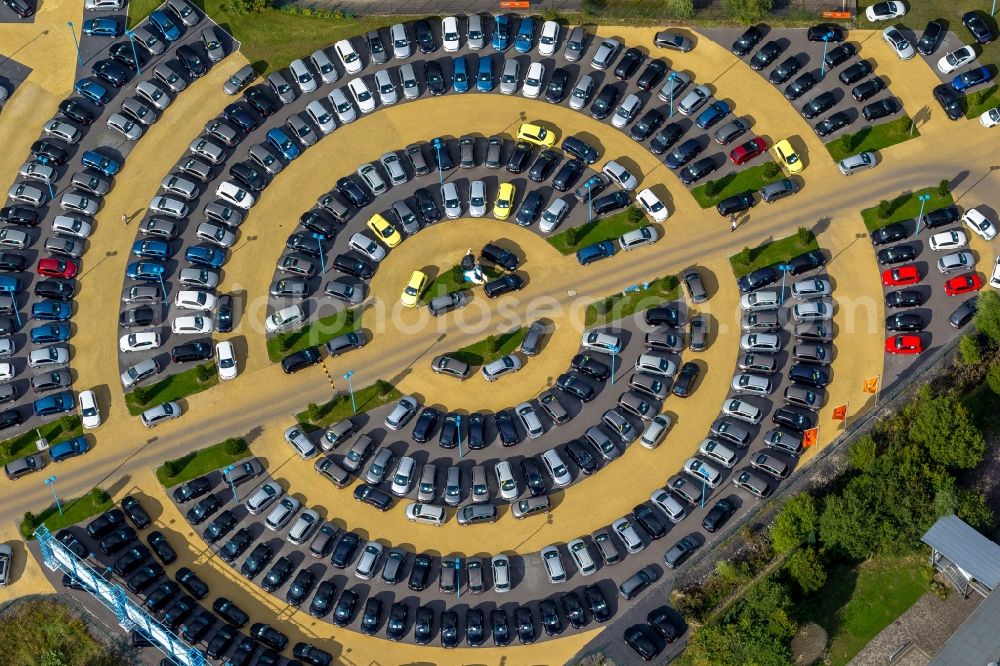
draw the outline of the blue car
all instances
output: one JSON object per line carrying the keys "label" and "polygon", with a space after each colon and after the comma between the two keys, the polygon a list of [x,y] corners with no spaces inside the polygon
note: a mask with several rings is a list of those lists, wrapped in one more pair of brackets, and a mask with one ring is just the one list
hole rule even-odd
{"label": "blue car", "polygon": [[988,82],[994,78],[988,66],[983,66],[965,72],[953,78],[951,85],[957,92],[965,92],[973,88]]}
{"label": "blue car", "polygon": [[117,161],[94,151],[87,151],[83,153],[81,161],[83,166],[92,168],[109,177],[117,174],[121,167]]}
{"label": "blue car", "polygon": [[696,123],[699,128],[706,129],[710,128],[723,119],[730,111],[728,104],[723,101],[716,101],[703,111],[697,118]]}
{"label": "blue car", "polygon": [[131,262],[126,268],[126,273],[129,278],[134,280],[151,281],[160,282],[166,275],[166,266],[159,262],[150,260]]}
{"label": "blue car", "polygon": [[67,391],[45,397],[33,402],[34,415],[40,417],[53,415],[68,412],[74,410],[76,406],[74,397],[72,393]]}
{"label": "blue car", "polygon": [[33,319],[39,320],[56,321],[66,321],[70,319],[72,311],[72,307],[70,303],[58,301],[46,300],[36,301],[32,306],[31,315]]}
{"label": "blue car", "polygon": [[32,328],[30,332],[30,337],[33,344],[47,344],[67,341],[70,337],[70,328],[68,324],[64,323],[57,323],[53,324],[47,324]]}
{"label": "blue car", "polygon": [[153,239],[141,239],[134,242],[132,249],[132,254],[141,258],[160,259],[168,259],[171,253],[169,244],[163,240]]}
{"label": "blue car", "polygon": [[111,95],[108,89],[103,85],[91,79],[82,79],[77,81],[74,88],[77,93],[94,103],[102,106],[111,99]]}
{"label": "blue car", "polygon": [[212,268],[217,268],[221,267],[225,260],[225,254],[222,249],[202,244],[188,248],[185,253],[185,259],[192,264],[206,266]]}
{"label": "blue car", "polygon": [[181,29],[163,10],[156,10],[150,13],[149,18],[150,22],[162,33],[166,40],[172,42],[177,40],[181,35]]}
{"label": "blue car", "polygon": [[120,36],[123,32],[122,27],[116,19],[108,17],[92,19],[84,21],[81,31],[84,35],[93,36],[97,36],[114,38]]}
{"label": "blue car", "polygon": [[453,88],[456,93],[463,93],[469,90],[470,85],[465,57],[459,56],[454,59],[453,76]]}
{"label": "blue car", "polygon": [[530,16],[522,18],[515,38],[514,47],[517,52],[522,53],[527,53],[532,50],[534,31],[534,21]]}
{"label": "blue car", "polygon": [[508,16],[502,14],[495,17],[495,29],[492,38],[492,47],[498,51],[503,51],[509,48],[511,24]]}
{"label": "blue car", "polygon": [[54,463],[58,463],[70,458],[81,455],[89,451],[89,444],[84,436],[78,436],[71,439],[59,442],[50,446],[49,451],[50,460]]}
{"label": "blue car", "polygon": [[587,246],[577,251],[576,256],[578,262],[582,265],[587,265],[595,261],[613,256],[615,253],[615,247],[613,242],[609,240],[604,240]]}
{"label": "blue car", "polygon": [[273,128],[267,132],[266,137],[267,142],[282,154],[285,159],[290,161],[298,157],[301,153],[300,149],[284,130],[277,128]]}
{"label": "blue car", "polygon": [[479,60],[478,71],[476,83],[476,87],[479,92],[491,92],[495,84],[494,78],[493,59],[487,55],[482,55]]}
{"label": "blue car", "polygon": [[21,290],[21,285],[20,280],[12,276],[6,275],[0,275],[0,292],[5,293],[11,293],[15,294]]}

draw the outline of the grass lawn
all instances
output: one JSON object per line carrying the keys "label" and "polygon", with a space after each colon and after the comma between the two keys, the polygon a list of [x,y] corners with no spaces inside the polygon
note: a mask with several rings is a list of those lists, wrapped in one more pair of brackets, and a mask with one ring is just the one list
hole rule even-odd
{"label": "grass lawn", "polygon": [[548,242],[564,255],[572,254],[582,247],[604,240],[616,239],[626,232],[640,227],[646,220],[645,215],[637,207],[632,207],[626,210],[605,218],[595,220],[554,235],[547,238]]}
{"label": "grass lawn", "polygon": [[928,589],[930,580],[926,557],[918,552],[904,556],[877,557],[859,564],[847,563],[831,567],[824,588],[800,601],[793,609],[793,613],[800,622],[815,622],[828,631],[828,664],[835,666],[846,664],[877,634],[901,615]]}
{"label": "grass lawn", "polygon": [[[709,208],[714,206],[720,201],[728,197],[748,190],[756,191],[765,186],[786,177],[773,160],[763,164],[728,174],[718,179],[709,181],[691,190],[691,194],[702,208]],[[770,176],[766,175],[769,169],[774,169],[774,175]]]}
{"label": "grass lawn", "polygon": [[867,126],[855,133],[843,135],[825,145],[833,160],[838,162],[846,157],[867,151],[875,151],[904,142],[921,135],[919,129],[914,128],[911,135],[911,118],[904,116],[885,123]]}
{"label": "grass lawn", "polygon": [[[131,415],[138,415],[147,409],[169,401],[186,397],[203,391],[216,385],[219,381],[218,373],[214,363],[207,363],[170,376],[151,385],[133,390],[125,395],[126,405]],[[199,367],[206,368],[207,379],[203,382],[198,378]]]}
{"label": "grass lawn", "polygon": [[[104,491],[99,488],[95,488],[82,497],[70,499],[61,499],[63,514],[59,513],[57,507],[53,504],[36,515],[39,524],[44,524],[53,534],[61,529],[84,521],[91,517],[109,510],[114,504]],[[22,536],[26,539],[30,539],[33,531],[26,531],[26,524],[22,521],[20,528]]]}
{"label": "grass lawn", "polygon": [[100,666],[123,663],[122,656],[113,648],[105,645],[90,634],[86,622],[70,607],[54,599],[31,599],[21,601],[7,611],[0,621],[0,642],[3,646],[3,663],[7,666],[35,666],[39,664],[54,664]]}
{"label": "grass lawn", "polygon": [[12,460],[37,452],[35,442],[40,437],[46,439],[50,445],[63,440],[72,438],[82,434],[82,426],[78,415],[66,415],[55,421],[40,426],[15,437],[0,442],[0,465],[5,465]]}
{"label": "grass lawn", "polygon": [[585,325],[589,327],[602,325],[654,307],[664,302],[676,299],[679,292],[679,281],[674,275],[670,275],[650,281],[647,288],[611,296],[603,300],[590,304],[587,308],[585,315]]}
{"label": "grass lawn", "polygon": [[797,233],[783,238],[767,242],[755,248],[749,248],[749,262],[745,261],[744,253],[742,252],[733,255],[729,258],[734,274],[738,278],[755,270],[771,265],[784,262],[795,256],[808,251],[818,249],[819,247],[814,235],[809,231],[808,242],[802,242]]}
{"label": "grass lawn", "polygon": [[965,97],[967,108],[966,117],[970,119],[977,119],[985,111],[996,106],[1000,105],[1000,86],[994,85],[987,88],[976,91],[971,93]]}
{"label": "grass lawn", "polygon": [[273,362],[279,362],[284,356],[308,347],[320,345],[342,334],[358,330],[361,324],[361,310],[357,308],[349,308],[318,319],[294,331],[286,333],[280,333],[267,340],[266,344],[269,358]]}
{"label": "grass lawn", "polygon": [[[471,290],[475,285],[471,282],[465,281],[459,264],[449,269],[441,272],[427,287],[421,297],[421,302],[427,304],[435,297],[456,291]],[[481,264],[483,273],[487,280],[493,280],[500,276],[504,273],[493,266]]]}
{"label": "grass lawn", "polygon": [[883,219],[878,216],[878,205],[861,211],[867,231],[872,232],[894,222],[914,218],[920,213],[921,203],[917,196],[930,193],[931,197],[924,206],[924,212],[926,212],[952,204],[953,200],[950,192],[940,193],[937,187],[928,187],[912,192],[906,192],[889,201],[889,215]]}
{"label": "grass lawn", "polygon": [[321,428],[349,417],[357,413],[363,413],[399,399],[402,395],[394,386],[387,382],[381,380],[374,384],[354,391],[354,402],[357,408],[356,413],[349,394],[340,394],[325,404],[315,406],[315,414],[311,414],[309,409],[299,413],[295,416],[299,422]]}
{"label": "grass lawn", "polygon": [[[516,350],[525,336],[527,329],[524,327],[491,336],[456,351],[447,352],[447,355],[473,366],[480,366],[493,361]],[[490,350],[495,346],[495,351]]]}
{"label": "grass lawn", "polygon": [[233,438],[243,443],[237,449],[239,453],[231,454],[227,449],[230,439],[222,442],[191,452],[180,458],[169,461],[176,467],[176,476],[170,476],[168,472],[168,465],[164,464],[155,470],[156,477],[164,487],[171,487],[185,482],[248,457],[248,449],[245,441],[239,438]]}

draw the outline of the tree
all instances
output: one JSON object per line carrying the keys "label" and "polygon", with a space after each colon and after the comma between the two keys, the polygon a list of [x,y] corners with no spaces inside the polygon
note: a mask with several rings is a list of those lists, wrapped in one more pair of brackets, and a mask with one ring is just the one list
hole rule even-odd
{"label": "tree", "polygon": [[737,259],[742,265],[749,266],[753,258],[752,251],[748,246],[744,246],[744,248],[737,254]]}
{"label": "tree", "polygon": [[765,163],[762,170],[764,177],[768,179],[773,178],[780,172],[780,168],[777,163],[773,161],[768,161],[770,162]]}
{"label": "tree", "polygon": [[892,210],[892,203],[887,200],[881,200],[877,207],[877,216],[881,219],[886,219],[891,214]]}
{"label": "tree", "polygon": [[985,497],[982,493],[974,489],[959,490],[956,513],[959,517],[971,526],[981,531],[989,530],[993,524],[994,514]]}
{"label": "tree", "polygon": [[718,180],[710,180],[705,184],[704,189],[704,194],[708,197],[715,197],[719,192],[721,188]]}
{"label": "tree", "polygon": [[790,557],[786,566],[789,573],[805,594],[817,591],[826,583],[827,575],[820,557],[816,549],[811,547],[795,551]]}
{"label": "tree", "polygon": [[949,181],[946,179],[942,179],[939,183],[937,187],[937,194],[942,197],[948,195],[950,188]]}
{"label": "tree", "polygon": [[111,498],[108,492],[102,488],[98,487],[94,487],[91,491],[92,499],[98,504],[104,504],[110,502]]}
{"label": "tree", "polygon": [[693,17],[695,13],[694,4],[693,0],[666,0],[665,9],[668,16],[678,19],[689,19]]}
{"label": "tree", "polygon": [[[963,335],[959,342],[959,353],[962,363],[969,365],[978,365],[982,360],[982,350],[977,336],[971,333]],[[997,393],[997,388],[993,390]]]}
{"label": "tree", "polygon": [[571,227],[566,230],[565,235],[566,241],[569,246],[574,246],[578,244],[579,240],[579,231],[577,227]]}
{"label": "tree", "polygon": [[807,228],[803,226],[797,227],[796,236],[797,240],[799,244],[805,246],[812,240],[813,236],[812,232]]}
{"label": "tree", "polygon": [[486,338],[485,342],[485,346],[488,352],[492,353],[496,353],[499,349],[500,345],[499,341],[496,335],[491,334]]}
{"label": "tree", "polygon": [[947,467],[962,469],[969,469],[976,466],[982,460],[986,450],[986,441],[965,406],[951,394],[945,394],[918,403],[909,428],[909,435],[912,441],[925,447],[933,460]]}
{"label": "tree", "polygon": [[197,380],[203,383],[209,380],[211,376],[211,370],[209,364],[203,364],[196,366],[195,371]]}
{"label": "tree", "polygon": [[627,212],[628,220],[632,223],[637,224],[645,220],[645,216],[642,210],[636,207],[630,207]]}
{"label": "tree", "polygon": [[390,393],[392,389],[392,385],[388,381],[380,379],[375,382],[379,397],[384,397]]}
{"label": "tree", "polygon": [[994,342],[1000,342],[1000,296],[994,290],[982,290],[978,295],[976,313],[973,320],[977,330],[985,335]]}
{"label": "tree", "polygon": [[877,456],[877,444],[874,438],[870,435],[863,435],[850,444],[849,455],[851,463],[854,468],[862,471],[866,471],[870,469],[874,463]]}
{"label": "tree", "polygon": [[988,369],[986,375],[986,383],[995,394],[1000,395],[1000,364],[993,364]]}
{"label": "tree", "polygon": [[147,387],[138,387],[134,389],[132,394],[137,403],[141,405],[146,405],[149,400],[149,392]]}
{"label": "tree", "polygon": [[776,516],[771,530],[772,544],[775,551],[779,553],[788,553],[803,544],[814,544],[816,540],[816,534],[818,526],[818,510],[812,496],[806,493],[800,493],[787,501]]}
{"label": "tree", "polygon": [[305,412],[306,419],[312,422],[318,421],[320,417],[320,408],[318,404],[314,403],[309,403]]}
{"label": "tree", "polygon": [[242,438],[230,438],[225,441],[225,451],[231,456],[239,455],[247,451],[248,447],[246,441]]}
{"label": "tree", "polygon": [[163,467],[165,473],[168,478],[175,478],[179,472],[178,461],[171,459],[164,462]]}
{"label": "tree", "polygon": [[26,511],[23,516],[22,521],[22,530],[28,532],[29,534],[34,532],[39,525],[39,521],[36,515],[30,511]]}
{"label": "tree", "polygon": [[772,8],[772,0],[724,0],[724,6],[726,11],[737,23],[748,25],[759,22]]}

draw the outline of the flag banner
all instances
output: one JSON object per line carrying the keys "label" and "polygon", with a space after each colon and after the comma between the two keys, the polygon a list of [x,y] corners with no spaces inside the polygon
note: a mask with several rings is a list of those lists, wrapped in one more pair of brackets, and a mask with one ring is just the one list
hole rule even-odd
{"label": "flag banner", "polygon": [[833,409],[832,420],[838,420],[842,421],[846,419],[847,409],[847,405],[846,403]]}
{"label": "flag banner", "polygon": [[877,393],[879,378],[880,377],[877,376],[866,379],[863,384],[863,391],[867,393],[873,394]]}
{"label": "flag banner", "polygon": [[804,448],[808,448],[817,444],[818,440],[818,432],[819,428],[817,427],[805,431],[803,437],[803,444]]}

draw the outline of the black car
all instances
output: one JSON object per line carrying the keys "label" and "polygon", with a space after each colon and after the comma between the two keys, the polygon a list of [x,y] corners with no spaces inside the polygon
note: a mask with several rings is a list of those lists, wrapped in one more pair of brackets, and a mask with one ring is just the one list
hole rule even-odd
{"label": "black car", "polygon": [[199,78],[205,74],[208,70],[208,66],[206,60],[198,51],[198,50],[189,44],[184,44],[177,48],[176,54],[185,70],[189,74],[195,78]]}
{"label": "black car", "polygon": [[643,624],[636,624],[627,628],[624,634],[624,642],[645,661],[650,661],[654,659],[663,651],[665,644],[658,634],[649,625]]}
{"label": "black car", "polygon": [[849,43],[843,43],[836,47],[827,51],[824,61],[825,66],[832,69],[842,64],[855,55],[857,51],[853,44]]}
{"label": "black car", "polygon": [[231,562],[244,553],[254,540],[254,536],[249,529],[244,527],[239,529],[226,543],[219,552],[220,558],[226,562]]}
{"label": "black car", "polygon": [[935,228],[951,224],[959,220],[961,215],[957,206],[949,205],[924,213],[922,220],[924,228]]}
{"label": "black car", "polygon": [[515,144],[514,149],[509,158],[505,168],[508,172],[516,174],[522,173],[529,163],[532,147],[530,143],[523,141],[519,141]]}
{"label": "black car", "polygon": [[355,208],[360,209],[372,202],[374,196],[369,193],[367,189],[359,185],[355,180],[348,176],[337,179],[335,187],[337,191],[342,195],[348,199]]}
{"label": "black car", "polygon": [[578,439],[573,439],[565,444],[565,452],[584,475],[590,475],[599,469],[598,457],[596,453],[589,444],[582,440]]}
{"label": "black car", "polygon": [[682,184],[686,185],[690,185],[700,180],[715,171],[718,167],[715,161],[712,157],[707,157],[699,160],[687,166],[681,170],[678,177]]}
{"label": "black car", "polygon": [[562,633],[564,627],[557,608],[555,601],[548,599],[544,599],[539,602],[539,612],[543,628],[547,636],[557,636]]}
{"label": "black car", "polygon": [[889,98],[874,102],[863,107],[862,114],[866,121],[870,122],[893,115],[900,110],[900,105],[893,99]]}
{"label": "black car", "polygon": [[520,469],[525,479],[527,488],[531,496],[535,497],[544,495],[547,489],[542,472],[541,466],[535,458],[531,457],[526,457],[521,460]]}
{"label": "black car", "polygon": [[35,8],[30,5],[26,0],[3,0],[5,5],[17,14],[21,18],[27,18],[31,16],[35,13]]}
{"label": "black car", "polygon": [[335,548],[331,557],[331,562],[335,568],[344,569],[351,562],[361,542],[361,538],[356,533],[348,531],[343,534],[340,540]]}
{"label": "black car", "polygon": [[818,82],[816,76],[811,72],[806,72],[798,77],[784,88],[784,96],[790,100],[796,100],[815,86]]}
{"label": "black car", "polygon": [[[544,181],[549,176],[559,160],[558,154],[554,150],[546,149],[541,152],[535,160],[530,169],[528,175],[529,179],[536,183]],[[533,191],[528,194],[536,194],[538,191]]]}
{"label": "black car", "polygon": [[662,154],[672,147],[684,132],[680,124],[676,123],[669,123],[655,135],[649,144],[649,148],[652,153],[656,155]]}
{"label": "black car", "polygon": [[92,71],[95,76],[117,88],[122,87],[127,81],[129,77],[129,72],[118,63],[113,60],[107,59],[103,59],[96,62],[92,67]]}
{"label": "black car", "polygon": [[847,85],[852,85],[869,75],[873,71],[873,67],[869,61],[865,60],[861,60],[842,71],[838,77],[842,84]]}
{"label": "black car", "polygon": [[267,177],[263,169],[250,160],[245,160],[234,164],[229,168],[229,173],[237,182],[245,187],[252,192],[261,192],[268,183]]}
{"label": "black car", "polygon": [[395,602],[391,605],[386,626],[386,637],[394,641],[399,641],[405,636],[409,612],[408,605],[402,602]]}
{"label": "black car", "polygon": [[817,135],[823,137],[827,136],[847,126],[852,122],[852,118],[845,112],[841,111],[830,115],[829,117],[821,121],[815,125],[814,129]]}
{"label": "black car", "polygon": [[818,250],[812,250],[791,258],[788,263],[791,266],[790,271],[790,275],[799,275],[823,266],[826,262],[826,258],[822,251]]}
{"label": "black car", "polygon": [[417,419],[412,434],[413,439],[418,443],[425,443],[429,440],[434,429],[441,416],[441,412],[433,407],[425,407]]}
{"label": "black car", "polygon": [[583,402],[588,402],[594,399],[596,393],[593,387],[579,375],[572,372],[562,374],[558,377],[556,385],[561,391],[579,399]]}
{"label": "black car", "polygon": [[972,297],[960,305],[956,309],[949,317],[949,324],[955,328],[963,328],[974,316],[977,309],[977,297]]}
{"label": "black car", "polygon": [[676,377],[672,388],[672,392],[675,396],[682,397],[688,397],[693,389],[698,377],[700,370],[698,365],[693,362],[686,362],[681,368]]}
{"label": "black car", "polygon": [[237,628],[229,624],[220,626],[206,644],[206,654],[213,659],[218,658],[225,653],[228,648],[234,640],[238,633]]}
{"label": "black car", "polygon": [[471,647],[477,647],[483,644],[486,638],[485,629],[485,614],[480,608],[469,608],[465,614],[465,629],[466,643]]}
{"label": "black car", "polygon": [[147,536],[147,543],[155,555],[165,564],[170,564],[176,560],[177,556],[175,551],[170,545],[163,534],[158,531],[152,531]]}
{"label": "black car", "polygon": [[665,62],[659,59],[655,59],[650,61],[638,79],[636,83],[639,88],[647,92],[658,86],[666,75],[669,69]]}
{"label": "black car", "polygon": [[223,114],[224,118],[237,126],[243,131],[248,133],[260,126],[260,122],[247,105],[242,103],[233,103],[224,108]]}
{"label": "black car", "polygon": [[662,512],[658,513],[646,504],[639,504],[633,508],[632,514],[635,520],[649,535],[654,540],[661,538],[667,533],[667,527],[665,521],[661,518]]}
{"label": "black car", "polygon": [[438,171],[448,171],[453,169],[455,165],[445,139],[436,136],[431,142],[431,151],[432,157],[435,167]]}
{"label": "black car", "polygon": [[0,270],[15,272],[19,272],[25,270],[27,263],[27,259],[22,255],[12,252],[0,252]]}
{"label": "black car", "polygon": [[161,623],[169,629],[174,630],[193,612],[197,605],[194,599],[186,595],[181,595],[167,608],[161,619]]}
{"label": "black car", "polygon": [[580,598],[576,592],[571,591],[561,595],[561,605],[568,621],[576,629],[581,629],[587,624],[586,615],[582,604]]}
{"label": "black car", "polygon": [[776,283],[781,277],[779,273],[775,268],[769,266],[756,270],[738,279],[738,287],[741,295]]}
{"label": "black car", "polygon": [[935,52],[945,32],[945,28],[942,22],[938,20],[931,20],[927,25],[917,43],[916,48],[920,55],[929,56]]}
{"label": "black car", "polygon": [[414,640],[417,645],[424,645],[429,643],[433,636],[433,618],[434,614],[432,609],[424,605],[419,605],[416,611],[414,626]]}
{"label": "black car", "polygon": [[609,365],[601,361],[592,353],[576,354],[571,360],[571,367],[581,373],[602,382],[608,378],[610,371]]}
{"label": "black car", "polygon": [[594,119],[603,120],[611,113],[619,97],[619,91],[611,84],[605,84],[601,89],[591,105],[590,110],[590,114]]}
{"label": "black car", "polygon": [[611,612],[604,594],[596,584],[591,584],[584,588],[583,593],[589,609],[597,622],[603,622],[611,618]]}
{"label": "black car", "polygon": [[684,325],[684,319],[679,309],[674,306],[659,306],[647,309],[644,313],[644,321],[649,326],[666,326],[675,327]]}
{"label": "black car", "polygon": [[757,26],[751,26],[734,42],[731,48],[731,52],[738,57],[742,57],[749,53],[757,43],[759,43],[763,37],[763,33]]}
{"label": "black car", "polygon": [[279,110],[279,106],[263,88],[258,86],[249,89],[244,95],[244,101],[265,118],[272,116]]}
{"label": "black car", "polygon": [[113,530],[125,526],[125,517],[121,510],[117,509],[111,509],[89,523],[85,529],[89,536],[94,539],[99,539]]}
{"label": "black car", "polygon": [[129,549],[122,555],[117,558],[112,565],[112,569],[117,576],[122,577],[126,576],[145,563],[150,558],[150,550],[144,545],[138,544]]}
{"label": "black car", "polygon": [[777,425],[786,427],[796,432],[801,433],[813,427],[814,423],[813,416],[804,413],[788,407],[780,407],[772,415],[772,421]]}
{"label": "black car", "polygon": [[217,298],[215,314],[215,329],[220,332],[231,332],[233,324],[233,297],[227,294],[223,294]]}
{"label": "black car", "polygon": [[553,178],[552,185],[554,189],[560,192],[565,192],[572,188],[581,174],[583,173],[585,166],[580,160],[572,159],[563,163]]}
{"label": "black car", "polygon": [[518,210],[515,216],[515,220],[519,226],[526,227],[534,223],[542,211],[544,200],[541,194],[538,190],[531,190],[526,196]]}
{"label": "black car", "polygon": [[212,514],[222,506],[222,499],[217,495],[213,493],[201,499],[195,506],[188,510],[186,517],[189,522],[193,525],[198,525],[202,523]]}
{"label": "black car", "polygon": [[954,120],[958,120],[964,117],[965,112],[963,108],[963,104],[964,96],[957,92],[949,84],[942,84],[937,86],[933,90],[933,94],[935,98],[942,107],[949,119]]}
{"label": "black car", "polygon": [[494,422],[497,429],[500,440],[502,446],[513,446],[519,442],[519,437],[514,424],[514,417],[510,409],[503,409],[494,413]]}
{"label": "black car", "polygon": [[248,614],[241,609],[232,601],[224,597],[219,597],[213,603],[213,611],[230,624],[240,628],[246,625],[249,620]]}
{"label": "black car", "polygon": [[[315,209],[303,213],[300,217],[299,223],[309,231],[321,234],[325,237],[330,238],[336,234],[336,225],[326,212]],[[340,197],[344,196],[339,192],[335,192]]]}
{"label": "black car", "polygon": [[146,609],[153,612],[157,612],[161,610],[180,592],[180,588],[174,581],[166,580],[158,585],[146,598],[144,605]]}
{"label": "black car", "polygon": [[650,109],[634,123],[630,129],[630,137],[637,141],[644,141],[654,132],[658,129],[665,119],[663,113],[656,109]]}
{"label": "black car", "polygon": [[252,638],[246,637],[241,640],[232,654],[226,661],[227,666],[249,666],[252,657],[257,648],[257,644]]}
{"label": "black car", "polygon": [[523,279],[518,274],[508,274],[486,283],[484,287],[484,292],[487,298],[496,298],[502,295],[521,290],[524,285]]}
{"label": "black car", "polygon": [[510,642],[510,633],[508,617],[505,611],[501,608],[496,608],[491,610],[490,615],[491,633],[494,644],[498,647],[502,647],[507,646]]}
{"label": "black car", "polygon": [[336,587],[333,580],[329,579],[322,582],[318,585],[307,612],[313,617],[322,619],[330,610],[333,605],[336,592]]}
{"label": "black car", "polygon": [[784,49],[780,43],[772,39],[759,49],[750,60],[750,65],[753,70],[760,71],[769,65],[782,53]]}
{"label": "black car", "polygon": [[973,10],[962,15],[962,22],[979,44],[986,44],[992,42],[996,37],[989,23],[987,16],[982,12],[978,10]]}
{"label": "black car", "polygon": [[441,624],[440,634],[442,646],[448,649],[457,647],[459,644],[458,619],[457,612],[450,610],[442,611],[440,618]]}
{"label": "black car", "polygon": [[627,49],[619,61],[614,71],[615,77],[623,81],[629,79],[636,71],[644,58],[643,54],[638,48],[632,47]]}
{"label": "black car", "polygon": [[30,150],[33,157],[37,160],[47,164],[61,165],[65,163],[68,158],[68,151],[58,143],[52,140],[47,139],[43,139],[32,143]]}
{"label": "black car", "polygon": [[811,42],[839,42],[843,41],[846,35],[846,31],[840,26],[833,24],[826,23],[812,26],[807,30],[807,40]]}
{"label": "black car", "polygon": [[74,293],[74,288],[72,282],[65,280],[55,279],[36,281],[33,291],[35,296],[43,298],[49,298],[63,301],[72,300]]}
{"label": "black car", "polygon": [[857,85],[852,91],[852,96],[856,101],[861,102],[865,101],[886,88],[885,80],[880,77],[876,76]]}
{"label": "black car", "polygon": [[63,529],[56,533],[55,537],[63,546],[77,557],[84,560],[90,553],[86,546],[71,532],[67,529]]}
{"label": "black car", "polygon": [[425,79],[428,90],[432,96],[438,96],[447,92],[448,87],[445,82],[443,72],[440,64],[436,61],[427,61],[425,64]]}
{"label": "black car", "polygon": [[369,260],[355,255],[345,254],[339,254],[334,257],[333,264],[333,268],[342,273],[360,279],[369,279],[374,273],[375,267]]}
{"label": "black car", "polygon": [[786,82],[801,69],[802,63],[794,56],[790,56],[776,67],[771,73],[768,78],[769,82],[776,85],[780,85]]}
{"label": "black car", "polygon": [[923,297],[920,291],[912,289],[903,289],[888,293],[885,297],[885,305],[890,308],[913,307],[923,304]]}
{"label": "black car", "polygon": [[801,113],[805,118],[810,119],[814,118],[834,106],[836,102],[836,98],[832,91],[828,91],[819,95],[806,103],[803,107]]}
{"label": "black car", "polygon": [[568,91],[569,74],[564,68],[556,68],[553,72],[545,91],[545,98],[547,102],[558,104],[564,99]]}
{"label": "black car", "polygon": [[413,566],[408,579],[408,589],[419,592],[424,590],[430,574],[432,560],[430,556],[422,553],[415,555]]}
{"label": "black car", "polygon": [[235,527],[238,522],[236,515],[232,511],[227,509],[219,513],[209,524],[206,528],[203,534],[204,540],[209,543],[214,543],[227,534]]}
{"label": "black car", "polygon": [[321,357],[317,347],[310,347],[288,355],[282,359],[281,363],[283,371],[288,375],[302,369],[320,362]]}
{"label": "black car", "polygon": [[817,388],[824,388],[829,382],[829,378],[828,371],[820,366],[816,366],[804,363],[798,363],[791,367],[788,374],[790,380],[796,383],[803,384]]}
{"label": "black car", "polygon": [[353,494],[356,500],[369,505],[381,511],[386,511],[391,506],[392,500],[390,495],[370,484],[364,483],[356,487]]}
{"label": "black car", "polygon": [[486,444],[485,433],[485,416],[480,413],[473,413],[468,416],[468,447],[475,450],[484,448]]}
{"label": "black car", "polygon": [[121,312],[119,318],[119,326],[127,328],[139,328],[151,326],[159,323],[159,317],[154,307],[143,305]]}
{"label": "black car", "polygon": [[209,592],[209,587],[200,577],[187,567],[180,567],[175,576],[176,581],[190,592],[192,596],[200,600],[205,598]]}
{"label": "black car", "polygon": [[151,518],[135,497],[128,495],[121,501],[122,510],[127,517],[137,529],[143,529],[151,524]]}
{"label": "black car", "polygon": [[871,241],[873,246],[879,246],[895,242],[906,239],[909,234],[906,227],[903,223],[896,222],[879,229],[871,233]]}
{"label": "black car", "polygon": [[40,220],[39,210],[30,206],[20,205],[0,207],[0,222],[7,224],[12,224],[31,227],[37,226]]}
{"label": "black car", "polygon": [[255,546],[242,565],[240,571],[243,576],[248,579],[252,579],[258,575],[269,563],[273,557],[273,549],[267,544],[262,543]]}
{"label": "black car", "polygon": [[[627,207],[631,203],[627,192],[620,190],[615,191],[601,196],[592,201],[591,206],[594,216],[602,216]],[[590,260],[582,263],[589,263],[599,258],[613,255],[613,247],[605,242],[591,244],[592,248],[599,249],[598,253],[592,255]],[[580,256],[578,251],[578,261]]]}
{"label": "black car", "polygon": [[173,362],[178,363],[207,360],[213,357],[214,352],[211,344],[207,342],[199,341],[174,346],[171,350],[170,355]]}
{"label": "black car", "polygon": [[699,139],[691,138],[679,145],[665,160],[665,165],[669,168],[675,170],[685,166],[703,150]]}
{"label": "black car", "polygon": [[315,646],[302,642],[298,642],[293,648],[293,656],[304,661],[313,666],[328,666],[332,663],[333,659],[331,654]]}
{"label": "black car", "polygon": [[205,610],[201,610],[193,619],[185,622],[181,626],[180,635],[183,640],[190,645],[198,644],[207,634],[209,630],[215,623],[215,618],[210,611]]}
{"label": "black car", "polygon": [[917,313],[906,312],[908,313],[899,313],[891,315],[886,318],[886,330],[893,332],[901,332],[920,331],[926,326],[922,316]]}
{"label": "black car", "polygon": [[515,609],[514,616],[514,621],[519,642],[524,645],[533,643],[536,637],[536,633],[533,616],[529,607],[525,606],[519,606]]}
{"label": "black car", "polygon": [[441,212],[429,191],[425,188],[418,188],[414,193],[414,197],[417,203],[417,211],[424,223],[429,224],[439,221],[441,218]]}
{"label": "black car", "polygon": [[250,627],[249,635],[253,638],[267,646],[279,651],[283,650],[287,645],[288,639],[285,634],[265,623],[255,623]]}
{"label": "black car", "polygon": [[702,520],[702,526],[708,533],[713,533],[722,527],[725,523],[735,512],[737,507],[734,502],[729,499],[719,499]]}
{"label": "black car", "polygon": [[437,48],[429,22],[423,18],[414,23],[414,31],[419,50],[423,54],[433,53]]}
{"label": "black car", "polygon": [[375,633],[381,620],[382,604],[381,600],[375,597],[369,597],[366,602],[362,614],[361,627],[361,633],[370,636]]}

